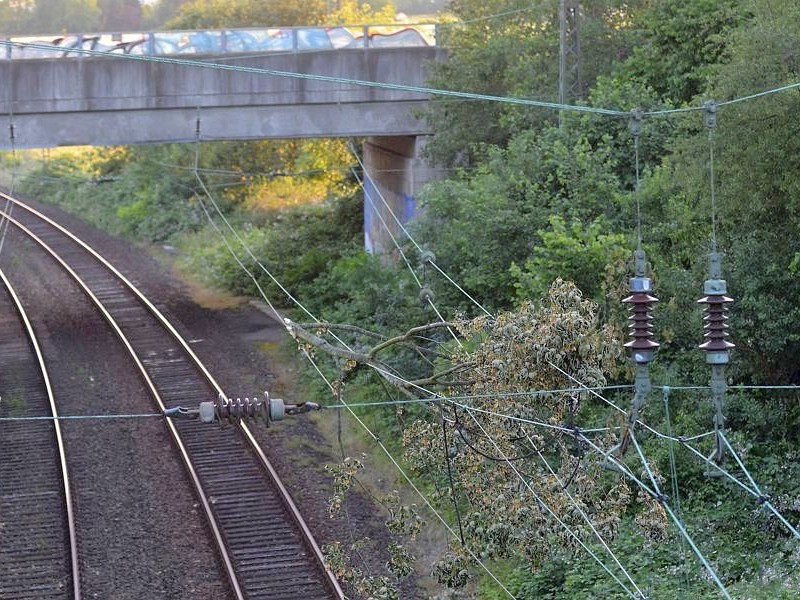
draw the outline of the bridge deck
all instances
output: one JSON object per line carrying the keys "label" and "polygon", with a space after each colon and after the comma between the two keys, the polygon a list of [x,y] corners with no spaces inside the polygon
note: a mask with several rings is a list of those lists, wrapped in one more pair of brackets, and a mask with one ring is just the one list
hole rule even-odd
{"label": "bridge deck", "polygon": [[[428,133],[425,123],[415,116],[413,108],[422,108],[428,100],[427,95],[409,91],[295,77],[290,74],[315,75],[352,80],[425,87],[427,63],[444,58],[444,51],[436,46],[349,48],[315,51],[174,55],[159,63],[143,55],[111,53],[73,58],[42,58],[35,60],[0,60],[0,81],[6,82],[5,93],[0,96],[0,128],[14,124],[15,146],[32,148],[66,145],[107,145],[194,141],[196,122],[199,113],[202,139],[245,139],[414,135]],[[9,148],[10,140],[0,138],[0,148]]]}

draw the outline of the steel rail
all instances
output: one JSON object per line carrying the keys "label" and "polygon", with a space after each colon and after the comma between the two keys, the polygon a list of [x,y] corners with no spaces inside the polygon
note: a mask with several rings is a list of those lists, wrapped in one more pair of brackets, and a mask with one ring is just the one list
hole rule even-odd
{"label": "steel rail", "polygon": [[[227,397],[223,389],[184,339],[158,308],[126,277],[115,267],[86,243],[71,232],[41,212],[6,194],[0,192],[0,198],[10,201],[20,208],[36,216],[61,232],[89,253],[100,263],[115,275],[147,308],[161,323],[174,339],[184,350],[217,393]],[[266,472],[278,490],[287,510],[303,534],[305,543],[321,568],[332,591],[339,599],[344,600],[345,595],[335,575],[328,566],[320,548],[290,494],[281,481],[274,467],[264,453],[249,427],[241,421],[238,426]],[[214,519],[205,495],[201,492],[202,488],[197,478],[198,491],[203,501],[210,522],[214,523]],[[235,572],[229,556],[225,559],[226,569],[230,568],[229,577]],[[171,420],[166,420],[178,442],[180,438]],[[183,445],[179,444],[186,461],[190,461]],[[142,371],[149,386],[153,385],[142,366]],[[193,478],[197,477],[193,468],[189,467]],[[11,223],[18,225],[17,221],[10,218]],[[218,529],[214,528],[215,536],[219,535]],[[159,401],[162,410],[167,408]],[[129,347],[129,351],[133,356],[134,350]],[[118,335],[122,336],[121,330]]]}
{"label": "steel rail", "polygon": [[[32,231],[13,217],[0,211],[3,216],[12,224],[40,246],[44,250],[70,275],[100,312],[118,337],[131,357],[158,407],[163,411],[167,408],[153,382],[136,352],[116,321],[98,298],[74,270],[48,245]],[[205,492],[187,451],[173,422],[169,419],[165,419],[168,428],[177,446],[205,512],[232,587],[237,600],[246,600],[244,596],[224,540],[212,511]]]}
{"label": "steel rail", "polygon": [[70,563],[72,571],[72,587],[74,600],[81,600],[80,570],[75,516],[65,450],[60,424],[57,418],[58,412],[48,372],[39,343],[27,314],[16,292],[4,272],[0,269],[0,277],[9,294],[24,325],[31,346],[37,359],[46,390],[51,413],[54,418],[53,423],[62,477],[70,552]]}

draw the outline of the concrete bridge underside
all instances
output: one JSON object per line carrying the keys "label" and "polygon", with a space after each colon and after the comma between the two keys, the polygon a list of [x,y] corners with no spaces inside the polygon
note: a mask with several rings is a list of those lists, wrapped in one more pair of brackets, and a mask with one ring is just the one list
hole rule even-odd
{"label": "concrete bridge underside", "polygon": [[[276,75],[236,69],[264,70],[424,87],[428,63],[443,56],[443,50],[433,47],[419,47],[245,55],[193,56],[189,65],[114,56],[0,61],[0,123],[13,121],[17,148],[50,147],[68,145],[110,145],[194,141],[196,118],[200,115],[203,139],[278,139],[310,137],[417,135],[427,133],[425,124],[414,116],[413,109],[424,106],[429,96],[408,91]],[[10,140],[3,136],[0,146],[8,148]]]}
{"label": "concrete bridge underside", "polygon": [[[417,116],[430,97],[418,92],[312,79],[314,75],[338,78],[424,87],[428,62],[444,59],[444,50],[433,47],[379,48],[259,55],[192,56],[190,65],[113,56],[0,61],[0,128],[8,133],[13,125],[15,148],[193,142],[198,134],[203,141],[339,137],[367,138],[363,149],[366,169],[365,245],[372,252],[388,251],[391,237],[382,229],[384,221],[396,236],[400,230],[389,210],[405,221],[413,217],[416,192],[434,175],[419,157],[420,137],[429,133],[426,123]],[[310,79],[254,72],[265,70],[304,74]],[[10,136],[1,136],[0,149],[11,149]]]}

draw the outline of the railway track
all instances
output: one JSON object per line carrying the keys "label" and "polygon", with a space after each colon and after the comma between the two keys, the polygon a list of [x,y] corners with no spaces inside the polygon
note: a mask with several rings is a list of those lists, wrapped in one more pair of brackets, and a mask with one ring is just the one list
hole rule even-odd
{"label": "railway track", "polygon": [[[274,599],[304,598],[308,600],[342,598],[343,594],[331,572],[325,568],[320,551],[292,500],[247,426],[242,424],[225,428],[201,423],[197,420],[165,419],[176,447],[180,453],[212,535],[233,598]],[[7,215],[12,226],[45,251],[79,284],[113,329],[138,368],[152,399],[159,411],[181,407],[195,407],[202,401],[213,401],[224,392],[178,332],[157,309],[131,282],[87,245],[39,212],[8,196],[0,195],[0,199],[14,204],[13,215]]]}
{"label": "railway track", "polygon": [[0,271],[0,362],[3,366],[3,375],[0,387],[0,419],[19,418],[32,420],[0,421],[0,598],[30,598],[47,599],[80,598],[80,579],[73,504],[60,425],[58,421],[46,419],[58,415],[49,379],[38,341],[16,293],[4,274]]}

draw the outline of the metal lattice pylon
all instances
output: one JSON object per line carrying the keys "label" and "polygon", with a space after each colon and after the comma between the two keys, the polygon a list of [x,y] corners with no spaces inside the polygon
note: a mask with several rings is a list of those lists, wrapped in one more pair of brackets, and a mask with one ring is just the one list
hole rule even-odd
{"label": "metal lattice pylon", "polygon": [[580,9],[578,0],[560,0],[560,51],[559,74],[559,103],[564,104],[569,104],[580,98],[582,90],[580,67],[579,20]]}

